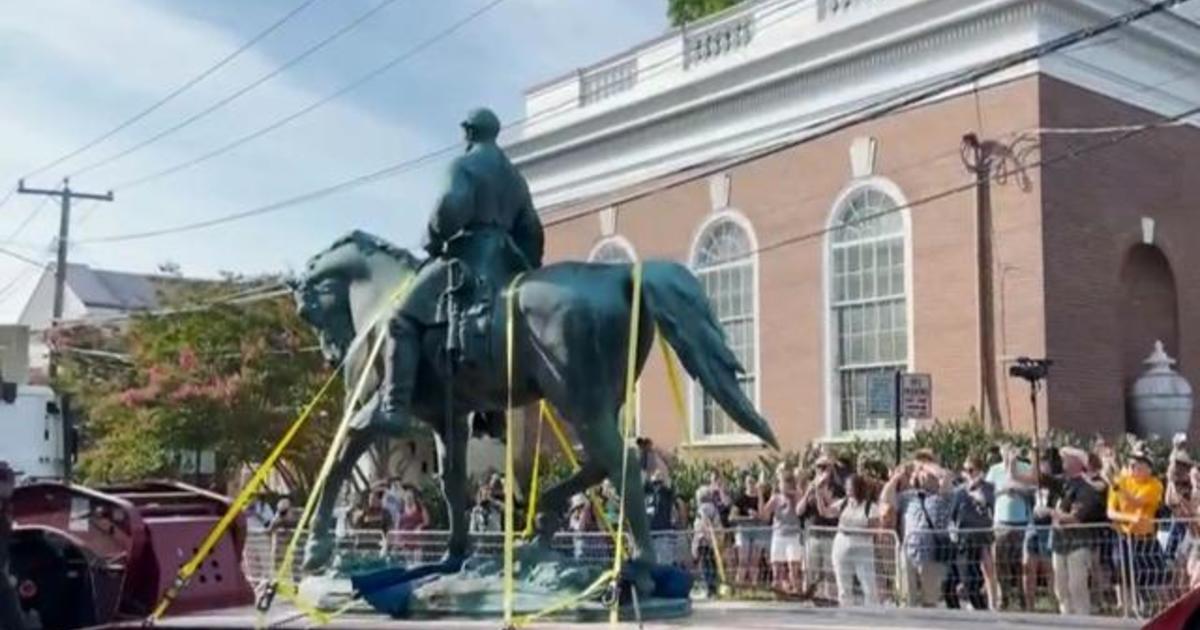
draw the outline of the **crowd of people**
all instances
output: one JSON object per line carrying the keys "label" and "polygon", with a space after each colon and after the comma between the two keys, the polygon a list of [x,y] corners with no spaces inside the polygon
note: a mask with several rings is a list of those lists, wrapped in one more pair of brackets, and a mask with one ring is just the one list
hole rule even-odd
{"label": "crowd of people", "polygon": [[[421,501],[419,492],[415,486],[395,479],[378,483],[365,492],[359,493],[350,500],[342,501],[334,512],[336,519],[336,531],[340,537],[349,531],[378,532],[387,534],[427,530],[430,525],[430,514]],[[247,524],[251,531],[268,533],[294,530],[300,519],[300,510],[293,505],[289,497],[280,497],[272,509],[269,499],[260,494],[246,507]]]}
{"label": "crowd of people", "polygon": [[[1007,610],[1057,610],[1065,614],[1116,614],[1126,610],[1146,615],[1189,589],[1200,587],[1200,471],[1178,438],[1162,475],[1155,475],[1153,457],[1136,448],[1120,459],[1103,440],[1086,450],[1074,447],[1032,449],[999,443],[967,457],[957,469],[950,469],[930,450],[918,450],[911,459],[893,467],[869,459],[855,462],[823,452],[811,466],[747,467],[732,478],[712,471],[691,496],[681,496],[673,486],[667,460],[646,440],[640,440],[646,506],[657,560],[687,567],[710,596],[765,594],[829,605],[889,605]],[[613,551],[610,525],[617,522],[620,504],[615,486],[607,480],[593,491],[572,497],[565,517],[564,548],[578,559],[608,562]],[[429,515],[414,487],[395,482],[369,490],[352,508],[342,510],[342,530],[380,531],[396,540],[399,533],[429,529]],[[470,514],[470,531],[486,543],[503,530],[504,480],[494,473],[480,482]],[[285,498],[274,512],[262,505],[251,510],[265,531],[288,527],[296,512]]]}
{"label": "crowd of people", "polygon": [[[1001,443],[966,458],[959,470],[944,468],[935,453],[925,449],[891,470],[880,462],[862,461],[856,465],[823,453],[811,467],[778,467],[769,481],[766,471],[746,470],[735,485],[712,473],[690,503],[673,498],[660,471],[649,472],[646,493],[659,560],[692,567],[711,595],[723,584],[738,589],[770,589],[779,596],[840,605],[894,605],[1002,610],[1053,610],[1079,615],[1114,613],[1125,610],[1147,615],[1200,582],[1200,470],[1189,457],[1180,436],[1168,459],[1165,476],[1155,476],[1152,456],[1138,448],[1119,461],[1111,446],[1100,440],[1089,450],[1074,447],[1031,449]],[[586,500],[576,504],[581,515],[587,515]],[[681,544],[680,530],[686,530],[687,546]]]}

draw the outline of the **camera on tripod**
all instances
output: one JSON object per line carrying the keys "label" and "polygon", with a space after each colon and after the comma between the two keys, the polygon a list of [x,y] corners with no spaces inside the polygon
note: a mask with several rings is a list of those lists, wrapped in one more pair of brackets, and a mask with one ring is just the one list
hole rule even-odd
{"label": "camera on tripod", "polygon": [[1021,378],[1032,383],[1036,383],[1043,380],[1048,376],[1049,368],[1053,362],[1048,359],[1034,359],[1027,357],[1019,357],[1015,359],[1015,364],[1009,367],[1009,372],[1010,376]]}

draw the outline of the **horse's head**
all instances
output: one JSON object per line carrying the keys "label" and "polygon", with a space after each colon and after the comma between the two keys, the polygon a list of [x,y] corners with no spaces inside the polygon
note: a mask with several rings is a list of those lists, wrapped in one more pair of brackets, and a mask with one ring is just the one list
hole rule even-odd
{"label": "horse's head", "polygon": [[415,269],[418,263],[410,253],[368,233],[355,230],[309,260],[303,275],[289,283],[301,318],[315,328],[323,355],[330,364],[337,365],[343,360],[356,335],[355,308],[351,288],[356,283],[380,278],[381,267]]}
{"label": "horse's head", "polygon": [[323,356],[330,365],[340,364],[355,336],[355,332],[349,297],[349,281],[339,276],[310,277],[306,275],[290,283],[299,316],[315,329]]}

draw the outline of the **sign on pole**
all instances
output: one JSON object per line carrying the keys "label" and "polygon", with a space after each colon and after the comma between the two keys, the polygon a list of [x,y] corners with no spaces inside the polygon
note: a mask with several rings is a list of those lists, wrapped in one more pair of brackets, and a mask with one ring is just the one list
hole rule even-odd
{"label": "sign on pole", "polygon": [[927,373],[905,373],[901,375],[900,392],[902,416],[911,419],[929,419],[933,418],[932,405],[932,396],[933,396],[931,375]]}
{"label": "sign on pole", "polygon": [[868,412],[871,416],[880,417],[892,417],[895,413],[895,377],[893,373],[878,373],[870,375],[868,382]]}

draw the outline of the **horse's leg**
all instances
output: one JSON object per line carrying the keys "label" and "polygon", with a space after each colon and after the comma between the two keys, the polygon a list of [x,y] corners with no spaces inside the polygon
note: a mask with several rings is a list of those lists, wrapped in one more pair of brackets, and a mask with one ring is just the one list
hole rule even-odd
{"label": "horse's leg", "polygon": [[452,418],[451,422],[457,424],[458,430],[452,432],[454,437],[453,442],[449,439],[451,433],[446,426],[439,427],[438,438],[442,443],[442,485],[447,507],[450,534],[444,563],[456,570],[466,557],[469,549],[469,527],[467,473],[467,460],[468,432],[465,428],[465,416]]}
{"label": "horse's leg", "polygon": [[306,544],[303,571],[315,571],[325,568],[331,559],[334,551],[334,544],[332,531],[334,506],[343,486],[350,478],[356,464],[372,443],[372,436],[366,432],[355,430],[350,432],[348,439],[330,472],[323,489],[319,489],[321,495],[312,522],[312,531]]}
{"label": "horse's leg", "polygon": [[629,558],[638,561],[634,569],[634,578],[640,592],[647,593],[654,588],[647,568],[656,562],[650,535],[649,524],[645,508],[644,487],[637,454],[623,444],[622,436],[614,419],[615,411],[605,415],[580,416],[574,425],[591,461],[604,470],[610,480],[622,495],[621,499],[625,505],[625,513],[633,540]]}

